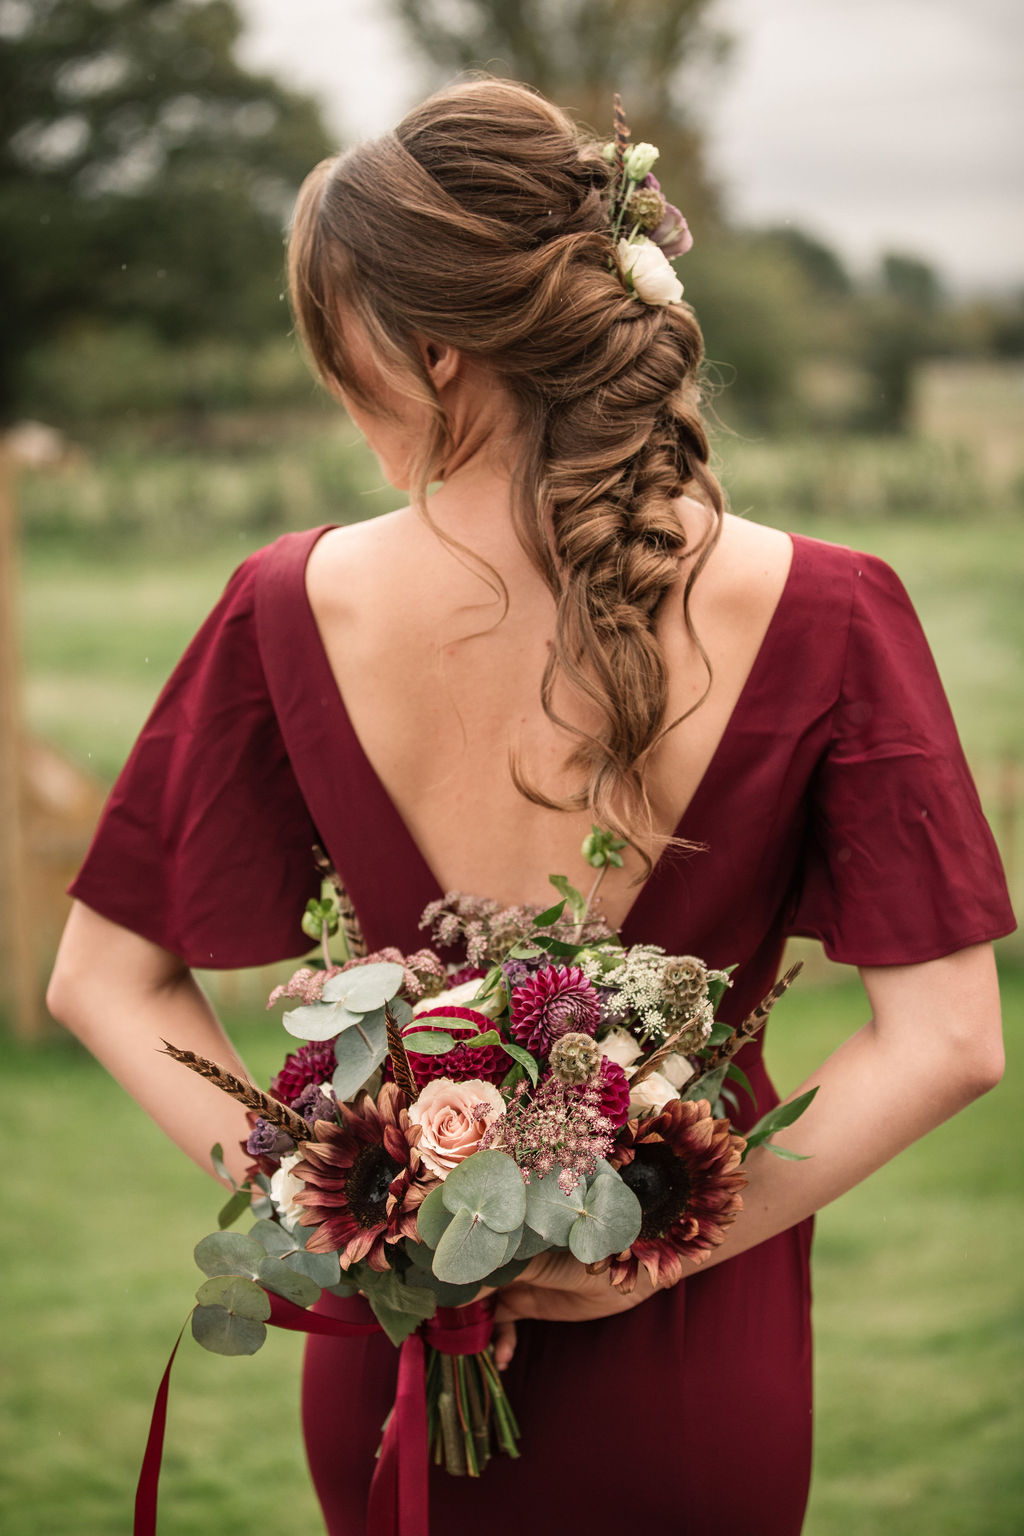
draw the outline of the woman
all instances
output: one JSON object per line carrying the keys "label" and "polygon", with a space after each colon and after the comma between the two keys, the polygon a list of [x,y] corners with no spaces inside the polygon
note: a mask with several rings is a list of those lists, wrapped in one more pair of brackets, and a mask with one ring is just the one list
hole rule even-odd
{"label": "woman", "polygon": [[[153,1049],[164,1038],[232,1066],[236,1058],[186,967],[261,963],[305,951],[298,918],[317,885],[308,848],[322,840],[354,900],[369,944],[417,948],[420,910],[444,889],[546,904],[551,871],[582,879],[581,841],[594,820],[628,837],[628,857],[603,885],[603,914],[627,938],[739,965],[726,1016],[741,1018],[772,984],[786,933],[817,935],[835,958],[860,965],[872,1017],[813,1077],[817,1100],[784,1140],[805,1162],[752,1154],[743,1213],[705,1265],[673,1289],[620,1296],[569,1259],[541,1259],[501,1296],[499,1348],[525,1428],[523,1461],[492,1463],[480,1488],[436,1472],[430,1506],[440,1518],[485,1517],[496,1536],[521,1529],[610,1531],[648,1514],[692,1535],[793,1536],[802,1525],[811,1450],[807,1263],[811,1214],[998,1080],[1002,1060],[991,940],[1013,927],[998,863],[921,632],[898,581],[879,561],[725,516],[697,406],[700,331],[663,276],[647,291],[609,225],[607,161],[556,109],[522,87],[484,80],[432,97],[389,136],[316,168],[300,196],[291,251],[292,302],[316,366],[413,506],[369,523],[288,537],[244,563],[173,677],[119,782],[82,875],[51,988],[51,1006],[203,1167],[212,1142],[239,1143],[243,1113]],[[308,1351],[304,1414],[311,1464],[332,1536],[362,1531],[376,1439],[394,1392],[395,1352],[380,1338],[316,1342]],[[775,1100],[756,1048],[744,1060],[762,1111]]]}

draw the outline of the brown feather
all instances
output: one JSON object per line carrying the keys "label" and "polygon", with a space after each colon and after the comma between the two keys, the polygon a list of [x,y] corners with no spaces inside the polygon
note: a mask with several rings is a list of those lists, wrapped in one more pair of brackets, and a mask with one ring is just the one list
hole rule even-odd
{"label": "brown feather", "polygon": [[311,1138],[312,1129],[305,1119],[287,1106],[272,1098],[253,1085],[228,1072],[213,1061],[176,1047],[164,1041],[164,1048],[167,1054],[210,1082],[266,1120],[286,1131],[296,1142]]}
{"label": "brown feather", "polygon": [[335,868],[321,845],[314,844],[313,853],[316,866],[322,877],[328,881],[334,889],[339,911],[340,926],[351,958],[364,958],[368,952],[368,947],[360,925],[356,910]]}
{"label": "brown feather", "polygon": [[624,169],[624,156],[630,140],[630,130],[627,123],[619,94],[615,93],[613,99],[613,113],[615,152],[614,167],[616,178],[621,181]]}
{"label": "brown feather", "polygon": [[385,1003],[385,1017],[387,1040],[397,1087],[408,1096],[411,1101],[417,1099],[418,1091],[398,1025],[391,1010],[390,1005]]}

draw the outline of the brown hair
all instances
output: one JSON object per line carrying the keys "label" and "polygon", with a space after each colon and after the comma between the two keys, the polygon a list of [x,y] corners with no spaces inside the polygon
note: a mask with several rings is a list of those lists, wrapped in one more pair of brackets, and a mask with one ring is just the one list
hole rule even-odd
{"label": "brown hair", "polygon": [[[299,194],[289,255],[290,286],[298,327],[322,378],[365,401],[346,349],[337,298],[342,294],[369,336],[383,379],[429,405],[432,421],[412,483],[418,506],[451,445],[445,416],[416,345],[417,336],[451,345],[495,369],[518,405],[524,447],[515,489],[516,532],[556,598],[556,630],[541,686],[545,713],[578,737],[568,763],[580,773],[580,789],[567,801],[553,801],[512,769],[519,790],[538,803],[561,809],[589,808],[595,821],[639,846],[652,841],[651,813],[642,772],[666,725],[667,676],[655,626],[659,605],[677,579],[687,539],[672,500],[693,491],[715,514],[710,531],[693,555],[684,590],[684,620],[703,657],[689,613],[689,593],[720,531],[723,503],[699,410],[698,370],[704,352],[700,330],[687,304],[649,306],[628,295],[615,271],[608,208],[610,171],[596,143],[584,138],[564,114],[526,86],[486,78],[444,89],[413,110],[393,132],[315,167]],[[553,690],[559,674],[599,709],[604,725],[596,735],[570,725],[554,711]]]}

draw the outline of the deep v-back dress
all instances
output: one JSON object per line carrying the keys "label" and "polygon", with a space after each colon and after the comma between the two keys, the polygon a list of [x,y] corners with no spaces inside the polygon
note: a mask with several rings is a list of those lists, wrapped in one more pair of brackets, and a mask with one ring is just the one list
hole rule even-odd
{"label": "deep v-back dress", "polygon": [[[737,705],[677,831],[704,851],[661,858],[626,919],[622,937],[739,968],[721,1015],[741,1019],[772,985],[787,934],[817,936],[834,959],[858,965],[916,964],[1012,931],[1013,920],[1000,867],[925,639],[900,582],[880,560],[797,536],[789,576]],[[344,708],[305,594],[305,565],[320,530],[285,537],[244,561],[172,676],[117,783],[72,894],[198,967],[254,966],[308,951],[298,923],[306,900],[320,890],[310,848],[325,846],[356,906],[369,946],[420,947],[419,914],[441,891],[360,744]],[[524,1323],[506,1382],[523,1427],[521,1461],[495,1460],[479,1483],[432,1471],[431,1514],[438,1531],[473,1518],[493,1536],[577,1532],[610,1536],[647,1518],[686,1536],[797,1536],[805,1508],[811,1449],[810,1222],[806,1222],[618,1317],[580,1324]],[[397,1353],[380,1337],[314,1341],[308,1346],[303,1408],[308,1452],[331,1536],[361,1534],[381,1424],[393,1401]],[[758,1098],[742,1112],[748,1124],[776,1100],[757,1045],[740,1058]]]}

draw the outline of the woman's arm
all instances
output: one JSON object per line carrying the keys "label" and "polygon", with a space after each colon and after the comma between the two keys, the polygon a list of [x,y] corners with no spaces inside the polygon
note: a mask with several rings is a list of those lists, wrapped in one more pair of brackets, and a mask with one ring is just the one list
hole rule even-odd
{"label": "woman's arm", "polygon": [[[776,1138],[780,1144],[807,1156],[806,1162],[784,1162],[762,1147],[752,1152],[745,1166],[749,1182],[743,1193],[743,1211],[700,1268],[717,1265],[786,1229],[836,1198],[998,1082],[1003,1069],[1000,1005],[992,947],[986,943],[925,964],[861,970],[873,1017],[795,1091],[794,1096],[817,1084],[820,1092],[796,1124]],[[642,1267],[634,1293],[622,1297],[610,1286],[606,1275],[590,1276],[571,1256],[539,1256],[522,1279],[503,1289],[497,1316],[502,1323],[532,1317],[571,1321],[611,1315],[631,1308],[651,1296],[653,1288]],[[507,1364],[511,1340],[506,1331],[498,1352]]]}
{"label": "woman's arm", "polygon": [[212,1175],[210,1148],[219,1141],[229,1170],[239,1179],[248,1161],[238,1144],[249,1132],[244,1108],[161,1051],[164,1040],[202,1055],[247,1078],[248,1073],[216,1019],[208,1001],[189,970],[171,953],[75,902],[60,945],[47,996],[49,1011],[81,1040],[148,1113],[197,1164]]}

